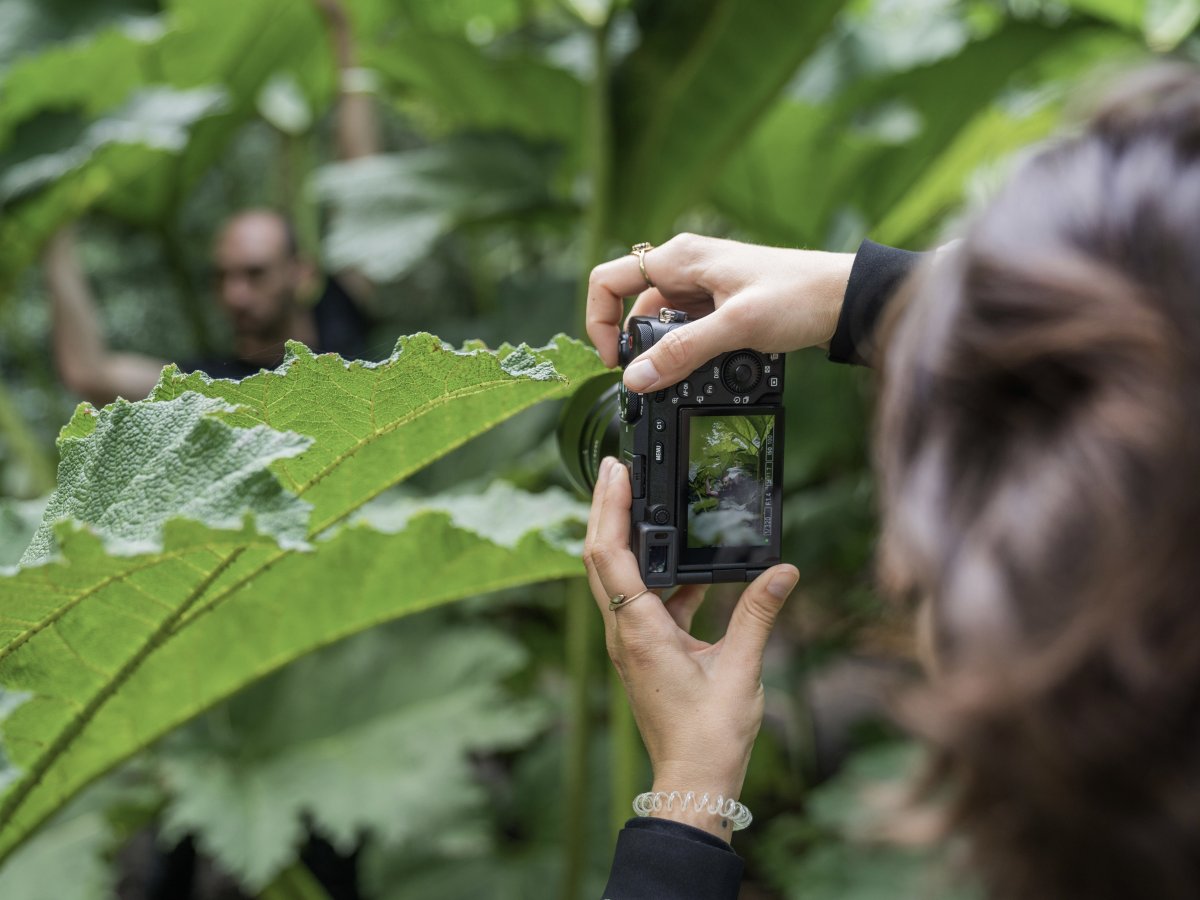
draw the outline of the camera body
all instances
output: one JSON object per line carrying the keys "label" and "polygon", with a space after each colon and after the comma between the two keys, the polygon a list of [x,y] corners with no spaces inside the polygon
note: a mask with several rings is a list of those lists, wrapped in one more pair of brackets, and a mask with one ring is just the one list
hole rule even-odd
{"label": "camera body", "polygon": [[[629,467],[632,490],[631,547],[647,587],[664,587],[678,584],[748,581],[780,560],[780,521],[782,492],[784,355],[766,354],[747,349],[720,354],[671,387],[642,395],[617,386],[619,417],[619,458]],[[657,317],[633,317],[619,339],[618,355],[621,368],[687,321],[687,313],[663,308]]]}

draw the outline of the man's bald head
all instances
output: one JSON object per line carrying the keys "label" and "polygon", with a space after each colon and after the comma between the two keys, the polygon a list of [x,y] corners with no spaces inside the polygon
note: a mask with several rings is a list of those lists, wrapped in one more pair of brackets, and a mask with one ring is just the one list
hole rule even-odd
{"label": "man's bald head", "polygon": [[297,234],[291,219],[278,211],[266,208],[251,208],[237,213],[228,218],[221,228],[217,238],[218,245],[225,241],[234,241],[245,244],[259,246],[288,258],[297,258],[299,254]]}
{"label": "man's bald head", "polygon": [[304,268],[299,258],[295,229],[287,217],[276,211],[267,209],[250,209],[234,214],[222,227],[214,244],[213,253],[216,288],[222,309],[229,317],[238,336],[261,341],[283,339],[289,329],[299,286],[304,275]]}

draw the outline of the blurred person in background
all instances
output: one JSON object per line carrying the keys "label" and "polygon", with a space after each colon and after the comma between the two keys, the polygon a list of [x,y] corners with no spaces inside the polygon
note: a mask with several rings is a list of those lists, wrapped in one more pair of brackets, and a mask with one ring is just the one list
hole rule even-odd
{"label": "blurred person in background", "polygon": [[[632,315],[670,305],[703,317],[674,331],[626,369],[624,381],[639,392],[671,385],[718,353],[747,346],[772,353],[823,344],[835,360],[876,363],[884,375],[875,440],[884,516],[879,570],[888,593],[920,602],[918,634],[930,679],[901,703],[902,718],[931,751],[922,793],[931,807],[894,826],[903,837],[953,837],[992,900],[1194,898],[1200,890],[1200,558],[1200,477],[1200,71],[1180,64],[1139,74],[1111,95],[1082,131],[1030,159],[954,245],[896,291],[919,258],[866,242],[856,256],[775,249],[683,235],[645,254],[646,278],[632,255],[596,267],[589,286],[589,335],[612,364],[624,296],[641,291]],[[710,646],[688,634],[704,586],[685,586],[661,603],[651,594],[611,610],[610,599],[645,590],[628,544],[630,487],[625,468],[609,458],[598,479],[584,557],[611,653],[653,764],[653,790],[738,798],[763,714],[762,657],[772,626],[800,574],[790,565],[775,566],[745,589],[722,639]],[[621,833],[605,897],[614,900],[735,900],[742,864],[729,845],[736,810],[683,809],[678,802],[629,822]]]}
{"label": "blurred person in background", "polygon": [[[184,371],[201,370],[214,377],[241,378],[282,362],[286,340],[296,340],[320,352],[336,352],[348,358],[360,358],[364,351],[366,322],[356,303],[369,295],[372,286],[360,272],[346,271],[324,276],[301,252],[293,223],[282,213],[268,209],[247,209],[233,215],[222,225],[212,247],[213,286],[217,302],[232,326],[234,342],[231,355],[176,361]],[[69,389],[100,407],[119,396],[133,400],[145,397],[153,388],[166,361],[145,354],[113,352],[107,344],[94,299],[79,259],[73,227],[66,227],[50,240],[43,256],[46,283],[52,302],[54,355],[59,375]],[[367,73],[356,67],[356,54],[349,21],[340,0],[314,0],[325,20],[339,75],[340,91],[335,112],[335,136],[338,159],[351,160],[379,153],[379,128],[372,97],[363,84]]]}

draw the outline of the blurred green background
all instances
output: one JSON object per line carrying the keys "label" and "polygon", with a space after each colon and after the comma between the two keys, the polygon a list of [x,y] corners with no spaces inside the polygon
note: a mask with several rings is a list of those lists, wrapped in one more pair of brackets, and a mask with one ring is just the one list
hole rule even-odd
{"label": "blurred green background", "polygon": [[[229,339],[206,278],[211,236],[228,213],[253,204],[286,209],[298,224],[304,250],[331,271],[350,265],[372,277],[370,356],[384,358],[401,332],[541,344],[558,331],[581,334],[583,283],[591,266],[644,239],[659,243],[682,229],[782,245],[852,251],[864,237],[915,249],[933,244],[1033,146],[1058,130],[1093,86],[1161,53],[1196,57],[1200,0],[644,0],[346,0],[359,66],[371,70],[385,153],[364,164],[335,162],[332,119],[340,82],[322,16],[309,0],[0,0],[0,563],[16,562],[54,480],[54,436],[77,401],[60,386],[50,352],[50,313],[37,258],[57,228],[79,220],[83,257],[112,347],[181,359],[227,350]],[[0,870],[4,898],[349,897],[414,900],[599,897],[622,809],[612,798],[649,780],[621,698],[609,690],[602,639],[577,586],[550,586],[476,600],[363,635],[300,662],[203,717],[91,790]],[[735,844],[748,866],[743,898],[872,898],[971,894],[946,878],[938,860],[881,848],[862,838],[860,781],[903,774],[914,757],[881,720],[887,696],[913,672],[905,611],[884,605],[872,591],[873,506],[868,460],[870,378],[807,352],[789,362],[784,554],[803,574],[768,656],[768,716],[743,797],[757,821]],[[497,474],[531,489],[564,481],[552,437],[556,409],[540,406],[423,473],[420,489],[468,492]],[[366,789],[384,798],[369,829],[347,829],[346,802]],[[697,628],[716,633],[737,593],[716,588]],[[459,809],[456,827],[423,828],[429,809]],[[183,865],[188,888],[162,881]]]}

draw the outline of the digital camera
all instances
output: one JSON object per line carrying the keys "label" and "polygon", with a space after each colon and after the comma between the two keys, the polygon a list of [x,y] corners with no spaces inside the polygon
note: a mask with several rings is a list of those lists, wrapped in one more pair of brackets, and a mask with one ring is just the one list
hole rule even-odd
{"label": "digital camera", "polygon": [[[693,583],[748,581],[779,561],[784,418],[784,355],[746,349],[725,353],[709,361],[674,386],[643,394],[628,391],[623,383],[601,378],[585,384],[565,406],[559,425],[560,449],[573,480],[585,491],[593,490],[602,457],[612,455],[628,466],[632,491],[630,544],[648,588]],[[657,317],[633,317],[619,339],[618,356],[622,368],[688,319],[686,313],[664,308]]]}

